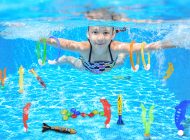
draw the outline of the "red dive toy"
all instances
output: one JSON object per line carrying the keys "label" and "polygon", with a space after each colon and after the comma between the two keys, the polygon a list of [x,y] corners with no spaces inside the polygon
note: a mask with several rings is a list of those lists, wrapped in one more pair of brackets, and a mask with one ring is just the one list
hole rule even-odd
{"label": "red dive toy", "polygon": [[108,118],[106,119],[105,123],[105,127],[108,128],[110,127],[109,123],[111,118],[111,106],[108,101],[104,98],[101,98],[100,101],[102,103],[104,110],[104,116]]}
{"label": "red dive toy", "polygon": [[26,122],[28,119],[29,109],[31,105],[31,103],[27,103],[23,109],[23,119],[24,127],[24,131],[27,132],[28,126]]}

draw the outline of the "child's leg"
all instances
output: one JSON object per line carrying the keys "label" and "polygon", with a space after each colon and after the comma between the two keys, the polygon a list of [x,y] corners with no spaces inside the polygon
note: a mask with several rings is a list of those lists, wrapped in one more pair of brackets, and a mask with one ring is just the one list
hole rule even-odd
{"label": "child's leg", "polygon": [[84,69],[82,62],[79,58],[76,58],[72,56],[66,56],[64,55],[57,60],[58,61],[54,60],[48,60],[48,63],[52,65],[66,64],[70,64],[79,69]]}

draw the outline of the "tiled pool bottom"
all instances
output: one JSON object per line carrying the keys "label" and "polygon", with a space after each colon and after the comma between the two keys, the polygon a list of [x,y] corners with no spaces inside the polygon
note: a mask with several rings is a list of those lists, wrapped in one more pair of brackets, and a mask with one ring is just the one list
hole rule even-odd
{"label": "tiled pool bottom", "polygon": [[[144,103],[148,113],[149,108],[153,105],[155,105],[154,114],[154,121],[151,127],[151,135],[154,140],[166,140],[189,139],[188,135],[181,138],[177,135],[177,129],[174,121],[175,107],[180,102],[175,99],[175,93],[172,93],[163,83],[161,79],[154,77],[152,73],[142,70],[134,73],[129,69],[124,68],[120,69],[115,69],[110,72],[100,75],[93,75],[93,74],[72,69],[62,69],[55,67],[36,69],[36,71],[41,77],[47,85],[47,89],[45,91],[40,85],[34,76],[25,70],[24,81],[25,91],[22,95],[18,93],[18,74],[10,75],[6,81],[6,90],[1,91],[0,102],[0,109],[1,113],[0,118],[0,135],[1,139],[66,139],[74,140],[73,139],[81,140],[85,139],[104,140],[143,140],[144,128],[141,119],[141,115],[142,111],[140,107],[140,103]],[[75,119],[71,118],[67,121],[63,121],[60,112],[63,108],[69,110],[75,107],[78,111],[88,113],[95,109],[99,111],[104,111],[100,99],[101,97],[105,97],[111,105],[111,120],[109,129],[104,128],[104,122],[107,118],[97,115],[91,118],[89,117],[83,118],[80,116]],[[42,123],[44,122],[51,126],[63,126],[73,128],[77,131],[77,134],[71,135],[63,134],[50,131],[42,133]],[[32,103],[29,114],[29,119],[27,122],[29,126],[28,133],[23,132],[22,114],[22,110],[27,101]],[[117,108],[117,99],[119,94],[122,94],[123,102],[123,111],[122,115],[125,125],[119,126],[117,124],[118,117]],[[126,76],[131,78],[121,79],[115,79],[114,76]]]}

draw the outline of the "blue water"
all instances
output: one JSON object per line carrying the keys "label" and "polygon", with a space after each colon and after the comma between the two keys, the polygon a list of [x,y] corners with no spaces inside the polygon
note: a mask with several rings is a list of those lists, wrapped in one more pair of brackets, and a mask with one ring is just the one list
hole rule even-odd
{"label": "blue water", "polygon": [[[0,139],[9,139],[13,140],[18,139],[74,139],[81,140],[85,139],[104,140],[143,140],[144,128],[141,119],[141,111],[140,104],[143,103],[148,110],[153,105],[155,106],[154,113],[154,121],[151,127],[151,136],[153,140],[167,140],[190,139],[190,132],[186,129],[186,135],[182,137],[177,136],[177,130],[174,119],[175,111],[175,107],[180,101],[190,99],[189,91],[190,73],[190,53],[188,41],[183,38],[182,43],[176,48],[151,52],[151,71],[144,71],[141,63],[140,69],[137,73],[132,72],[129,57],[126,58],[125,64],[106,73],[99,75],[95,75],[88,72],[75,69],[71,65],[55,66],[46,65],[41,68],[37,63],[37,57],[35,53],[36,41],[42,37],[47,37],[50,35],[78,41],[83,41],[87,39],[86,34],[87,26],[92,25],[99,25],[120,27],[127,26],[129,31],[117,34],[115,40],[126,42],[133,40],[140,42],[145,41],[149,43],[163,39],[169,34],[182,36],[184,32],[189,35],[187,31],[190,30],[190,23],[172,22],[161,24],[144,24],[104,21],[89,21],[84,17],[83,12],[96,8],[109,7],[116,12],[126,14],[129,18],[140,19],[188,20],[190,10],[188,7],[189,1],[178,2],[174,2],[170,0],[158,1],[139,0],[135,2],[131,0],[123,2],[117,1],[101,1],[97,0],[92,2],[86,0],[73,2],[58,0],[53,1],[47,0],[42,0],[39,2],[14,0],[2,0],[0,6],[0,69],[7,68],[7,78],[5,82],[5,89],[0,91]],[[75,119],[70,118],[66,121],[62,120],[61,110],[75,108],[81,112],[89,113],[93,110],[104,111],[100,100],[104,96],[111,105],[111,117],[110,128],[106,129],[104,126],[105,117],[97,115],[92,118],[79,116]],[[51,126],[62,126],[75,129],[78,133],[74,135],[67,135],[50,131],[41,133],[43,121]],[[32,104],[30,110],[28,124],[29,128],[27,134],[23,130],[22,113],[24,105],[29,102]],[[118,118],[117,109],[117,96],[122,93],[123,101],[123,112],[122,114],[125,125],[119,127],[116,123]],[[22,64],[25,70],[24,77],[24,94],[17,93],[19,88],[18,81],[19,76],[17,71]],[[45,90],[40,85],[34,76],[27,71],[33,67],[38,75],[43,79],[47,86]],[[162,80],[168,67],[168,62],[172,62],[174,66],[174,72],[168,80]],[[53,59],[57,58],[58,50],[48,45],[47,50],[47,55],[49,59]],[[78,57],[77,53],[62,50],[61,55],[70,55]],[[115,76],[132,77],[129,79],[114,79]],[[190,116],[190,111],[187,111],[187,117]]]}

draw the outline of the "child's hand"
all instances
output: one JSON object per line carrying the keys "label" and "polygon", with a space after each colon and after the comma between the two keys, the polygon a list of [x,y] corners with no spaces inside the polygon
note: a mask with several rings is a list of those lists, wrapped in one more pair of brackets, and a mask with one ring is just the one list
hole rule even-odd
{"label": "child's hand", "polygon": [[54,58],[54,60],[48,60],[48,64],[53,65],[57,64],[57,62]]}

